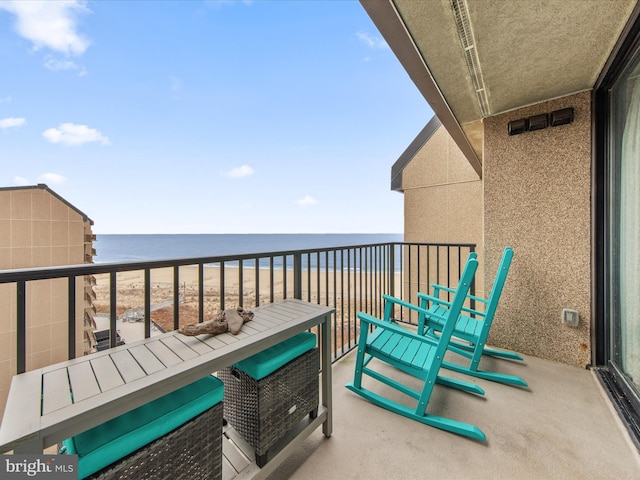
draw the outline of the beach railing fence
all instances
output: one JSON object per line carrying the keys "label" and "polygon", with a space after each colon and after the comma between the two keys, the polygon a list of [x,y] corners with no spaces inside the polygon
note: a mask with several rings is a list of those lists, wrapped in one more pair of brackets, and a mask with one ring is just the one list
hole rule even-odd
{"label": "beach railing fence", "polygon": [[[95,325],[94,316],[100,313],[108,317],[110,346],[116,347],[119,315],[134,308],[143,312],[144,338],[151,337],[152,323],[166,330],[176,329],[186,324],[206,321],[217,311],[235,307],[250,308],[288,298],[296,298],[335,308],[332,337],[333,360],[338,359],[356,346],[359,330],[357,311],[364,311],[375,316],[382,316],[382,293],[415,302],[417,291],[427,291],[430,282],[455,287],[468,254],[475,250],[475,244],[419,243],[399,242],[235,255],[112,263],[102,263],[0,271],[0,291],[5,299],[14,295],[15,333],[15,370],[17,374],[42,366],[31,360],[26,346],[32,344],[30,325],[34,323],[29,306],[41,289],[28,286],[48,281],[66,284],[67,353],[69,359],[82,355],[96,344],[85,337],[80,343],[86,351],[79,351],[76,332],[83,331],[86,336]],[[398,321],[414,324],[416,320],[402,309],[393,313]],[[77,326],[85,324],[84,331]]]}

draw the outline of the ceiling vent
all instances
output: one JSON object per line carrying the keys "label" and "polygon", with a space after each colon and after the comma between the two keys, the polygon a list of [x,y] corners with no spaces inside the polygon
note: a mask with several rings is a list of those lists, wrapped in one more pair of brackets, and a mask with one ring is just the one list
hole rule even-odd
{"label": "ceiling vent", "polygon": [[458,35],[460,39],[467,65],[480,109],[483,118],[489,116],[490,112],[487,94],[484,83],[472,29],[470,24],[468,8],[466,0],[450,0],[456,24]]}

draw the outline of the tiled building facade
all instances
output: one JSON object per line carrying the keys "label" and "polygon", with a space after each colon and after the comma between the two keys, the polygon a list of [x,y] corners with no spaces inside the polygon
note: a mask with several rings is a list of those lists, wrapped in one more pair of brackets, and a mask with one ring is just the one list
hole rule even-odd
{"label": "tiled building facade", "polygon": [[[35,186],[0,188],[0,270],[92,263],[95,252],[93,246],[92,220],[45,185],[41,184]],[[27,282],[26,327],[26,369],[30,370],[66,360],[68,356],[69,306],[68,284],[66,279]],[[0,286],[0,410],[4,410],[4,404],[12,376],[16,373],[16,309],[16,288],[13,283]],[[75,307],[76,353],[83,354],[91,351],[95,348],[93,293],[94,277],[87,276],[76,278],[76,303]]]}

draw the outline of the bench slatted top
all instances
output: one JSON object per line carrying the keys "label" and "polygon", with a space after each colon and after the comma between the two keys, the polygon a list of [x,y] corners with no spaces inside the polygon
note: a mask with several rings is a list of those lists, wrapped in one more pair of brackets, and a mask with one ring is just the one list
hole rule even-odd
{"label": "bench slatted top", "polygon": [[276,344],[321,322],[333,312],[333,308],[292,299],[254,308],[254,318],[242,327],[242,335],[234,336],[230,334],[185,336],[175,331],[14,376],[0,430],[0,443],[2,453],[30,439],[38,438],[45,447],[111,419]]}

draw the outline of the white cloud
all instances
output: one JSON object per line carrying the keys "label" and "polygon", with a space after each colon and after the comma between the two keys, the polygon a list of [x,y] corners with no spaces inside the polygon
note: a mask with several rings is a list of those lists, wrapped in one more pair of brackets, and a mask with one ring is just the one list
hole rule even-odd
{"label": "white cloud", "polygon": [[37,183],[55,184],[57,185],[66,182],[66,177],[55,173],[42,173],[37,179]]}
{"label": "white cloud", "polygon": [[356,35],[358,39],[366,45],[371,48],[381,48],[379,49],[389,48],[387,42],[382,38],[377,36],[373,37],[367,33],[363,32],[357,32]]}
{"label": "white cloud", "polygon": [[21,118],[9,117],[10,118],[0,119],[0,129],[3,129],[13,127],[18,127],[22,126],[26,124],[26,120],[25,118]]}
{"label": "white cloud", "polygon": [[34,50],[46,48],[69,55],[82,55],[89,45],[89,41],[77,32],[77,17],[80,12],[84,13],[89,11],[86,7],[86,0],[60,0],[56,1],[44,0],[32,1],[16,0],[0,1],[0,8],[13,13],[16,17],[15,29],[19,35],[32,42]]}
{"label": "white cloud", "polygon": [[254,173],[254,169],[247,165],[243,165],[235,168],[229,171],[224,173],[223,175],[231,178],[240,178],[249,176]]}
{"label": "white cloud", "polygon": [[15,176],[13,180],[14,185],[21,186],[25,186],[29,184],[29,182],[27,178],[19,176]]}
{"label": "white cloud", "polygon": [[44,67],[52,71],[73,70],[78,71],[79,75],[82,76],[86,75],[86,68],[69,59],[61,60],[49,55],[44,58]]}
{"label": "white cloud", "polygon": [[298,206],[303,207],[311,206],[314,205],[318,204],[318,201],[312,197],[308,195],[306,195],[306,196],[301,199],[300,199],[295,202]]}
{"label": "white cloud", "polygon": [[43,136],[52,143],[58,143],[69,146],[77,146],[91,142],[97,142],[103,145],[110,145],[109,139],[100,132],[85,125],[78,125],[71,123],[63,123],[57,128],[51,128],[44,131]]}

